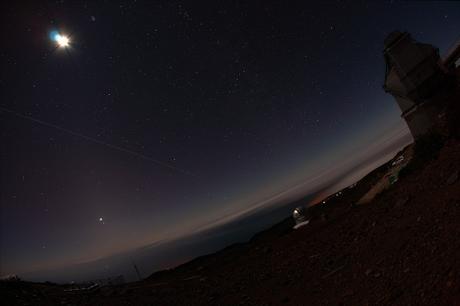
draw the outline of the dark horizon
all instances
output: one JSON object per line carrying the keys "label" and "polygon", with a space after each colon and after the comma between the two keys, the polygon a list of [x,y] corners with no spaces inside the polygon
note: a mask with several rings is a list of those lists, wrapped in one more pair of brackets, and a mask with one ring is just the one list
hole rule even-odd
{"label": "dark horizon", "polygon": [[318,186],[316,190],[304,195],[300,194],[297,198],[282,200],[259,210],[251,211],[237,218],[229,220],[223,218],[204,228],[199,228],[187,235],[153,243],[108,256],[86,262],[49,269],[27,272],[17,276],[24,280],[41,282],[46,281],[64,284],[74,282],[80,283],[122,275],[126,281],[134,281],[139,280],[132,265],[134,263],[139,267],[142,277],[147,277],[158,271],[174,268],[198,257],[214,253],[230,245],[246,242],[256,234],[269,228],[281,221],[289,218],[293,208],[300,206],[309,206],[317,204],[329,196],[357,182],[363,176],[394,157],[398,152],[412,141],[411,135],[407,131],[402,136],[391,140],[389,145],[384,150],[379,150],[365,162],[350,167],[333,181],[328,182],[323,186]]}

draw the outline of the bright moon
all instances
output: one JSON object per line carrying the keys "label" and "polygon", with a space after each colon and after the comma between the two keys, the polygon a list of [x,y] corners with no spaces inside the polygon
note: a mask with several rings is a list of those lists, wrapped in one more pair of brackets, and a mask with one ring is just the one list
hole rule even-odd
{"label": "bright moon", "polygon": [[57,34],[55,37],[56,42],[57,42],[59,47],[64,48],[69,46],[69,39],[68,37],[63,35]]}
{"label": "bright moon", "polygon": [[63,48],[69,47],[70,41],[69,37],[65,35],[60,34],[58,31],[51,31],[50,36],[51,39],[57,43],[58,47]]}

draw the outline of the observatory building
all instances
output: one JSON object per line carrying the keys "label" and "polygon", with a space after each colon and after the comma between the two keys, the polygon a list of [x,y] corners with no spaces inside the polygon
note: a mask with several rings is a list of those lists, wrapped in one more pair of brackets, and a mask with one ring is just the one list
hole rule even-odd
{"label": "observatory building", "polygon": [[[402,116],[405,120],[414,138],[417,139],[421,136],[434,129],[439,118],[443,116],[445,95],[450,90],[446,90],[451,82],[450,67],[440,58],[439,49],[429,44],[420,43],[414,40],[409,33],[405,32],[394,31],[388,35],[384,42],[384,56],[386,65],[385,79],[383,89],[394,97],[402,112]],[[451,63],[452,59],[449,59],[449,66]]]}
{"label": "observatory building", "polygon": [[310,218],[307,207],[302,207],[302,206],[294,209],[292,216],[296,223],[293,229],[296,229],[306,225],[310,222]]}

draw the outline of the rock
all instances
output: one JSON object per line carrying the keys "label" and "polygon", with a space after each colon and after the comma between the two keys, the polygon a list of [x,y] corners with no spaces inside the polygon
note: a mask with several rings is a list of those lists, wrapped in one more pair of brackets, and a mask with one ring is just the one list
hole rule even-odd
{"label": "rock", "polygon": [[288,303],[290,300],[290,298],[288,297],[284,297],[281,302],[284,303]]}
{"label": "rock", "polygon": [[449,176],[449,177],[446,182],[447,185],[451,185],[457,182],[457,181],[459,177],[459,172],[458,170],[454,172]]}
{"label": "rock", "polygon": [[272,252],[272,248],[268,246],[267,246],[265,247],[264,247],[262,251],[263,251],[263,253],[267,254]]}
{"label": "rock", "polygon": [[403,198],[398,200],[395,205],[395,208],[400,208],[404,207],[409,201],[410,199],[409,197],[405,197]]}
{"label": "rock", "polygon": [[291,282],[291,280],[286,278],[287,279],[285,279],[281,281],[281,285],[286,286],[290,284]]}
{"label": "rock", "polygon": [[346,290],[342,295],[342,297],[347,297],[351,296],[355,294],[354,290],[350,289]]}

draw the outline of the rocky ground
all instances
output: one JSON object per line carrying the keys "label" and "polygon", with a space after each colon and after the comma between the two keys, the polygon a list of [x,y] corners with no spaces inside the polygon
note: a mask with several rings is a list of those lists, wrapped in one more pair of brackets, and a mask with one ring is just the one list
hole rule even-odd
{"label": "rocky ground", "polygon": [[438,155],[428,159],[416,160],[402,171],[399,181],[365,205],[355,205],[356,201],[387,171],[389,164],[377,169],[353,188],[344,190],[340,197],[333,197],[324,204],[317,205],[311,210],[312,218],[310,224],[295,231],[291,230],[293,222],[290,218],[255,236],[249,243],[234,245],[215,254],[202,257],[172,270],[156,273],[144,281],[113,287],[105,287],[83,293],[66,293],[61,286],[17,282],[1,283],[0,288],[1,299],[9,304],[47,305],[51,304],[70,305],[252,305],[460,305],[460,141],[450,140],[443,146]]}

